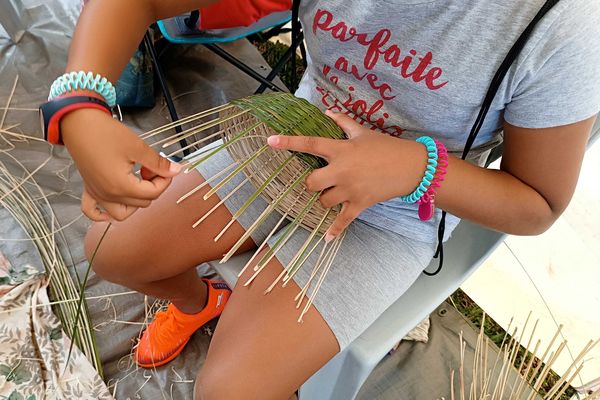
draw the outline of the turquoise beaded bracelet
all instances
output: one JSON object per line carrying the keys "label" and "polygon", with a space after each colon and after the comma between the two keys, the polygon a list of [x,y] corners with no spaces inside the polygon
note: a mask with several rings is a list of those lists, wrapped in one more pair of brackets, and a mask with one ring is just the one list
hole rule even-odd
{"label": "turquoise beaded bracelet", "polygon": [[78,71],[80,72],[67,72],[55,80],[51,87],[48,100],[52,100],[67,93],[79,90],[87,90],[92,91],[103,97],[108,105],[112,108],[116,105],[116,91],[113,85],[105,78],[98,74],[95,75],[91,72]]}
{"label": "turquoise beaded bracelet", "polygon": [[426,192],[434,178],[437,166],[438,155],[437,150],[437,146],[434,140],[427,136],[421,136],[416,141],[422,144],[426,147],[428,154],[428,161],[424,176],[421,182],[414,192],[408,195],[399,197],[402,201],[411,204],[416,203]]}

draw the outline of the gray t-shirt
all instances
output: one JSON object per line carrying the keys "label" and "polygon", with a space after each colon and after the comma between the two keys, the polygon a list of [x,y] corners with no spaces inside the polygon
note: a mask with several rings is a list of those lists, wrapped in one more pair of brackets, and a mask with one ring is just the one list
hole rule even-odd
{"label": "gray t-shirt", "polygon": [[[302,0],[300,12],[308,49],[308,69],[296,93],[323,109],[349,113],[360,123],[400,137],[412,139],[425,134],[443,141],[451,152],[460,154],[492,78],[512,45],[542,6],[544,0],[326,0]],[[540,22],[501,86],[474,147],[476,155],[500,142],[503,119],[518,127],[541,128],[570,124],[590,117],[600,111],[600,0],[561,0]],[[359,217],[363,222],[422,241],[435,242],[439,214],[429,222],[420,222],[415,206],[393,199],[365,210]],[[448,215],[447,233],[457,225],[458,218]]]}

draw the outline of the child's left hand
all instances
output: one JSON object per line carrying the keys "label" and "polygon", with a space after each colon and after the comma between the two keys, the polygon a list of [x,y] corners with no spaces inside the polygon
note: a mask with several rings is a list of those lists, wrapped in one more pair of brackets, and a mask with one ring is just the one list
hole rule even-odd
{"label": "child's left hand", "polygon": [[306,179],[306,188],[313,192],[324,191],[320,198],[321,203],[326,209],[342,203],[342,210],[328,230],[324,240],[330,241],[341,233],[363,210],[377,203],[399,196],[411,193],[418,185],[421,180],[427,164],[427,154],[424,146],[416,142],[397,138],[377,132],[362,126],[347,115],[326,112],[347,134],[349,140],[338,140],[318,137],[274,135],[268,138],[269,145],[276,149],[283,149],[312,154],[323,158],[328,162],[327,166],[313,171]]}

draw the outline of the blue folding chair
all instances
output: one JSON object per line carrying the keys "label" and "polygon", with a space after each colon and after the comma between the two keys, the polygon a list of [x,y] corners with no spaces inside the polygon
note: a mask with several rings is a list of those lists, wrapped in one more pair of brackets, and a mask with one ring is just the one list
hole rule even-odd
{"label": "blue folding chair", "polygon": [[[295,64],[296,60],[295,53],[299,47],[305,61],[306,53],[303,42],[303,36],[298,18],[299,0],[294,0],[292,10],[272,13],[262,18],[252,25],[247,27],[232,28],[206,31],[202,31],[197,28],[199,12],[195,11],[189,14],[163,20],[157,22],[158,27],[164,39],[173,44],[198,44],[204,46],[261,84],[254,93],[256,94],[264,92],[267,88],[274,91],[288,91],[273,82],[273,80],[290,59],[292,66],[292,71],[296,70]],[[261,34],[262,38],[266,39],[288,31],[283,27],[291,21],[292,26],[292,34],[290,47],[266,76],[261,75],[242,61],[218,45]],[[177,121],[179,118],[174,106],[173,100],[167,85],[165,74],[160,64],[158,55],[151,36],[148,32],[143,39],[151,56],[157,77],[172,121]],[[185,148],[186,144],[185,139],[181,139],[180,145]],[[175,128],[178,134],[183,129],[179,126]],[[184,155],[189,154],[189,150],[184,150]]]}

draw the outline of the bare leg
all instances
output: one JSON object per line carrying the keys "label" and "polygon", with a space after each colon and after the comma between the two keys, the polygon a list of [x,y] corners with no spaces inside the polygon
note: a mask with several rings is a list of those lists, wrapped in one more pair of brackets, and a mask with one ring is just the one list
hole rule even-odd
{"label": "bare leg", "polygon": [[274,258],[249,287],[242,286],[249,276],[250,272],[241,277],[218,324],[210,346],[206,361],[196,381],[195,392],[196,400],[226,399],[231,400],[286,400],[313,374],[340,350],[336,338],[316,309],[312,307],[300,325],[297,321],[299,314],[293,299],[300,289],[295,283],[283,288],[279,286],[267,295],[262,294],[284,267]]}
{"label": "bare leg", "polygon": [[[303,382],[340,350],[333,334],[316,309],[312,306],[301,325],[297,323],[298,313],[293,298],[300,289],[293,283],[284,288],[278,287],[266,296],[262,293],[283,268],[274,258],[250,287],[236,286],[217,326],[205,364],[198,378],[195,391],[197,399],[205,400],[268,399],[287,400]],[[220,208],[196,230],[191,228],[193,221],[218,202],[217,198],[202,201],[203,190],[179,205],[175,205],[176,199],[202,181],[202,177],[195,172],[177,178],[167,192],[148,209],[139,211],[124,222],[114,224],[99,248],[94,269],[102,277],[148,294],[172,300],[180,310],[192,313],[202,308],[206,300],[206,289],[195,273],[195,266],[201,262],[218,258],[228,250],[243,233],[243,229],[237,222],[216,245],[212,239],[232,217],[225,207]],[[86,238],[86,249],[88,256],[93,251],[105,226],[96,223]],[[250,240],[240,251],[245,251],[254,247]],[[240,281],[248,278],[248,273]]]}
{"label": "bare leg", "polygon": [[[170,300],[183,312],[194,313],[202,309],[206,302],[206,287],[195,271],[195,266],[203,262],[221,258],[242,235],[244,230],[238,223],[234,224],[216,244],[213,239],[231,218],[229,211],[223,206],[218,208],[209,218],[196,228],[192,228],[192,223],[219,202],[216,195],[204,201],[203,197],[209,188],[204,188],[177,206],[176,202],[178,198],[204,181],[200,174],[194,171],[189,174],[183,174],[175,178],[168,190],[148,208],[139,210],[124,222],[114,222],[98,249],[93,265],[94,270],[103,278],[149,295]],[[92,226],[86,238],[86,254],[90,257],[106,227],[106,223],[97,223]],[[247,251],[255,245],[249,240],[241,247],[240,252]]]}

